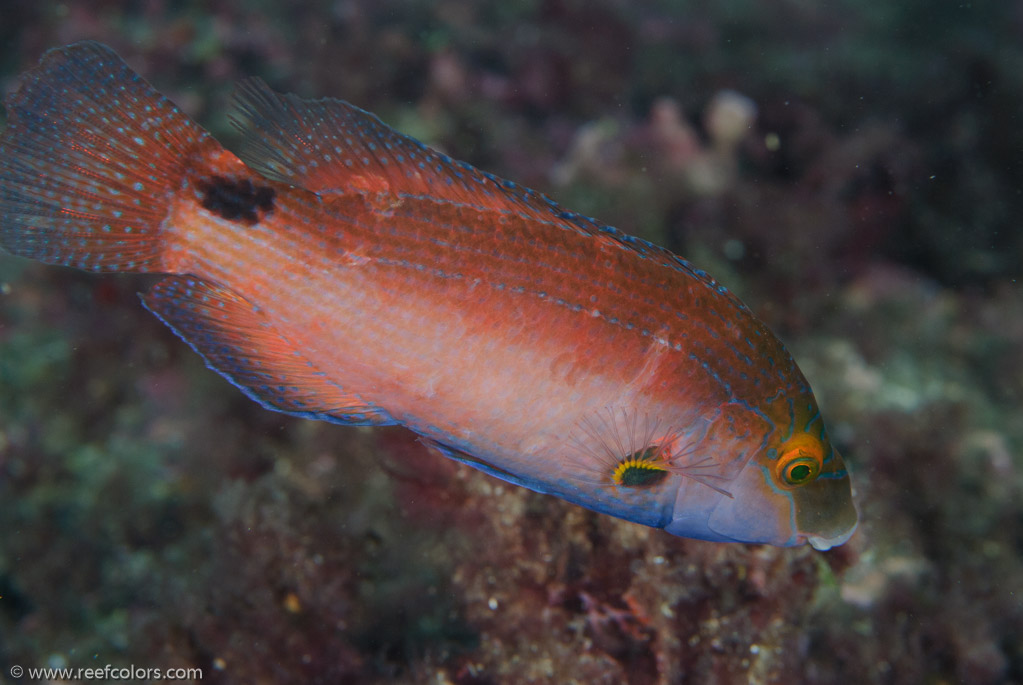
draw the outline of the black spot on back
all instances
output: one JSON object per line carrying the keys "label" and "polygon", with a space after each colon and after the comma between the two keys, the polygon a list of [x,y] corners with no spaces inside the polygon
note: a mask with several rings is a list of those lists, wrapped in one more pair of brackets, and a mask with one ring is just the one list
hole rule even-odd
{"label": "black spot on back", "polygon": [[248,225],[253,225],[259,222],[262,214],[274,209],[275,190],[268,186],[259,186],[253,183],[251,179],[233,179],[217,175],[198,181],[197,186],[203,196],[200,204],[209,211],[227,220],[243,222]]}

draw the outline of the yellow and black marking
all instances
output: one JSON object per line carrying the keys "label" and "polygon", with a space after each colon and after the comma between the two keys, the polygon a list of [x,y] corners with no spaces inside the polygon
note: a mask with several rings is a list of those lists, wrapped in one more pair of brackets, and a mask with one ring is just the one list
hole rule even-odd
{"label": "yellow and black marking", "polygon": [[612,482],[616,485],[624,487],[648,487],[658,484],[666,478],[668,473],[662,462],[659,447],[649,447],[633,453],[618,463],[612,474]]}

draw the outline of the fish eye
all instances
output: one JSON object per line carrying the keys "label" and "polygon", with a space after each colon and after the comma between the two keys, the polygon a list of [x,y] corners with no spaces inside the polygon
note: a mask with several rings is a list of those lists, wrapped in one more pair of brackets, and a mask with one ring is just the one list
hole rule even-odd
{"label": "fish eye", "polygon": [[778,480],[782,485],[790,487],[798,487],[813,482],[820,474],[822,462],[822,453],[820,444],[816,442],[812,444],[799,444],[785,451],[776,463],[775,472]]}
{"label": "fish eye", "polygon": [[661,457],[657,448],[649,447],[632,453],[618,463],[612,474],[612,482],[616,485],[624,487],[647,487],[655,485],[664,480],[668,473],[661,463]]}

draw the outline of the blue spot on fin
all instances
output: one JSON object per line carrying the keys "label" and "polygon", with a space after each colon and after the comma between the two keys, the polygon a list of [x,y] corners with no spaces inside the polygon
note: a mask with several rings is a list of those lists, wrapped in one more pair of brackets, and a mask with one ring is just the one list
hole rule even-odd
{"label": "blue spot on fin", "polygon": [[396,423],[383,409],[370,405],[355,394],[347,392],[312,365],[252,304],[234,292],[215,283],[194,277],[172,276],[163,280],[142,296],[143,304],[203,357],[208,367],[221,374],[248,396],[268,409],[301,417],[354,425],[383,425]]}
{"label": "blue spot on fin", "polygon": [[160,272],[161,226],[173,197],[167,190],[177,187],[186,170],[186,162],[209,136],[129,68],[111,49],[98,43],[87,41],[49,51],[35,68],[25,74],[20,88],[6,99],[8,122],[0,137],[0,246],[12,253],[48,263],[101,272]]}

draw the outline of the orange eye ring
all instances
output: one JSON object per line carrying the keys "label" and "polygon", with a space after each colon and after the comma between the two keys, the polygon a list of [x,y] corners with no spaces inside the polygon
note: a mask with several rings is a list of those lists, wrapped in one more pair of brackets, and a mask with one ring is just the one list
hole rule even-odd
{"label": "orange eye ring", "polygon": [[821,446],[815,440],[813,444],[808,444],[804,441],[798,441],[803,444],[794,445],[782,454],[777,461],[774,469],[777,481],[784,487],[791,488],[804,486],[814,481],[820,475],[822,464]]}

